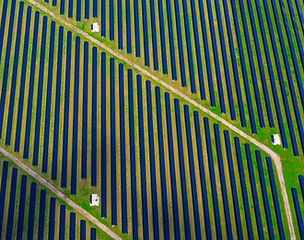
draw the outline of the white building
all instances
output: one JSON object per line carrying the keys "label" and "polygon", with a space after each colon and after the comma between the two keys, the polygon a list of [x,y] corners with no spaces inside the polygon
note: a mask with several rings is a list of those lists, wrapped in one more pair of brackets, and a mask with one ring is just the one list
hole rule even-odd
{"label": "white building", "polygon": [[90,206],[99,206],[99,198],[98,194],[94,194],[90,195]]}
{"label": "white building", "polygon": [[94,32],[99,32],[99,27],[98,23],[93,23],[91,26],[91,31]]}
{"label": "white building", "polygon": [[280,136],[279,134],[274,134],[271,136],[273,145],[281,145],[281,141]]}

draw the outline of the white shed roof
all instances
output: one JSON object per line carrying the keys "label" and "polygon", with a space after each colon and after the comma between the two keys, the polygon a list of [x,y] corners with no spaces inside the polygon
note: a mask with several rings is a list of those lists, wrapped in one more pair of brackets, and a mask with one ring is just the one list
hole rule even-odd
{"label": "white shed roof", "polygon": [[93,23],[91,26],[91,31],[94,32],[99,32],[99,27],[98,23]]}
{"label": "white shed roof", "polygon": [[272,141],[273,145],[281,145],[281,141],[280,136],[279,134],[274,134],[270,137],[272,137]]}
{"label": "white shed roof", "polygon": [[98,194],[94,194],[90,195],[90,206],[99,206],[99,198]]}

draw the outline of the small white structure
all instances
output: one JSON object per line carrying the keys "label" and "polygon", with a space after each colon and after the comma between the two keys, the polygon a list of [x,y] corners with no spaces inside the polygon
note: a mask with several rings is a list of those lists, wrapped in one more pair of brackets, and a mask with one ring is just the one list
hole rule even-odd
{"label": "small white structure", "polygon": [[99,198],[98,194],[94,194],[90,195],[90,206],[99,206]]}
{"label": "small white structure", "polygon": [[91,26],[91,31],[94,32],[99,32],[99,27],[98,23],[93,23]]}
{"label": "small white structure", "polygon": [[279,134],[274,134],[271,136],[273,145],[281,145],[281,141],[280,136]]}

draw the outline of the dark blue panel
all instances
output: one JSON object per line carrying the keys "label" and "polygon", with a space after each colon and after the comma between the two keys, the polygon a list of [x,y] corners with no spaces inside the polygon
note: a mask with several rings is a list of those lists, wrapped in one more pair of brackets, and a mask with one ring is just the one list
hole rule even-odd
{"label": "dark blue panel", "polygon": [[150,0],[150,6],[151,24],[152,38],[153,52],[153,56],[154,70],[158,71],[159,70],[158,61],[158,56],[157,39],[156,27],[155,16],[155,4],[154,0]]}
{"label": "dark blue panel", "polygon": [[81,0],[75,0],[77,1],[76,12],[76,21],[80,21],[81,19]]}
{"label": "dark blue panel", "polygon": [[187,86],[186,80],[184,59],[183,44],[182,34],[181,30],[180,15],[179,2],[176,0],[174,2],[175,11],[175,15],[176,27],[178,44],[179,56],[179,61],[181,78],[182,86],[185,87]]}
{"label": "dark blue panel", "polygon": [[163,72],[164,74],[168,74],[167,60],[166,47],[165,35],[164,22],[163,5],[163,4],[162,0],[158,0],[158,9],[159,23],[160,33],[161,43],[162,61]]}
{"label": "dark blue panel", "polygon": [[17,34],[15,42],[15,50],[13,68],[13,74],[11,82],[11,89],[10,96],[9,109],[7,125],[6,139],[5,143],[6,145],[10,145],[11,140],[11,136],[13,117],[15,101],[16,84],[17,76],[18,64],[19,60],[20,42],[21,32],[22,26],[22,22],[24,6],[24,2],[21,1],[19,5],[18,25],[17,30]]}
{"label": "dark blue panel", "polygon": [[12,232],[14,224],[14,214],[15,206],[16,188],[17,176],[18,170],[15,168],[13,168],[12,175],[11,185],[10,196],[9,206],[8,215],[7,226],[6,239],[12,239]]}
{"label": "dark blue panel", "polygon": [[65,0],[61,0],[60,3],[60,14],[63,15],[65,14]]}
{"label": "dark blue panel", "polygon": [[174,42],[173,28],[171,10],[171,4],[169,0],[166,0],[167,18],[168,24],[168,28],[170,47],[171,67],[172,74],[172,78],[173,80],[177,80],[176,65],[175,49]]}
{"label": "dark blue panel", "polygon": [[71,194],[76,195],[77,183],[77,171],[78,141],[78,116],[79,108],[78,110],[79,104],[79,71],[80,51],[80,37],[76,35],[75,60],[75,65],[74,94],[73,125],[72,156],[72,163],[71,184]]}
{"label": "dark blue panel", "polygon": [[302,196],[304,201],[304,176],[302,175],[300,175],[299,178],[301,190]]}
{"label": "dark blue panel", "polygon": [[285,235],[284,230],[282,219],[281,211],[278,197],[278,193],[276,188],[276,184],[273,171],[272,162],[270,158],[268,157],[266,157],[267,165],[269,176],[271,187],[273,201],[275,209],[277,223],[280,236],[281,239],[285,239]]}
{"label": "dark blue panel", "polygon": [[245,209],[245,213],[247,229],[248,239],[254,239],[253,235],[253,231],[251,219],[250,209],[248,199],[247,187],[246,186],[244,171],[243,162],[241,151],[239,138],[238,137],[234,137],[235,146],[236,150],[238,167],[240,180],[241,184],[242,194],[244,207]]}
{"label": "dark blue panel", "polygon": [[96,228],[91,228],[91,240],[96,240]]}
{"label": "dark blue panel", "polygon": [[[38,91],[36,113],[35,130],[34,143],[33,164],[35,166],[39,165],[38,164],[39,153],[40,137],[41,118],[42,104],[43,86],[44,82],[44,74],[45,54],[46,39],[47,27],[47,18],[45,15],[43,18],[43,25],[41,41],[40,62],[39,67],[40,65],[39,72],[39,76]],[[43,161],[42,170],[43,172],[47,172],[47,164]]]}
{"label": "dark blue panel", "polygon": [[5,28],[6,24],[6,20],[7,10],[8,0],[4,0],[2,8],[1,24],[0,31],[0,61],[1,63],[1,59],[3,47],[3,41]]}
{"label": "dark blue panel", "polygon": [[208,200],[206,185],[206,180],[204,163],[202,145],[201,131],[200,128],[199,116],[197,111],[194,111],[194,117],[195,125],[196,137],[197,149],[199,165],[201,184],[202,192],[203,204],[204,214],[204,218],[206,233],[206,238],[211,240],[212,236],[209,211]]}
{"label": "dark blue panel", "polygon": [[178,205],[177,193],[176,178],[175,168],[174,151],[173,141],[172,126],[171,111],[170,100],[170,95],[166,91],[165,95],[166,113],[167,129],[168,141],[169,157],[170,167],[171,185],[173,213],[174,223],[175,239],[179,239],[181,238],[180,233],[179,216]]}
{"label": "dark blue panel", "polygon": [[23,51],[22,66],[21,76],[20,83],[19,99],[18,108],[17,124],[16,129],[16,134],[14,151],[19,153],[20,142],[21,130],[22,118],[24,99],[25,83],[26,71],[27,67],[28,51],[29,40],[31,15],[31,9],[30,5],[27,9],[27,14],[26,27],[25,34]]}
{"label": "dark blue panel", "polygon": [[297,10],[301,23],[302,30],[304,31],[304,18],[302,10],[300,1],[298,0],[296,0],[297,8]]}
{"label": "dark blue panel", "polygon": [[39,219],[38,235],[38,239],[44,239],[44,228],[45,212],[45,206],[46,192],[45,190],[41,190],[40,195],[40,202]]}
{"label": "dark blue panel", "polygon": [[92,59],[93,57],[92,72],[92,149],[91,162],[92,160],[91,167],[91,185],[96,187],[97,183],[97,176],[96,178],[97,172],[97,48],[93,46],[93,54]]}
{"label": "dark blue panel", "polygon": [[86,0],[85,3],[85,19],[89,19],[90,5],[89,6],[90,1],[88,0]]}
{"label": "dark blue panel", "polygon": [[[140,57],[140,38],[139,21],[139,13],[138,6],[139,8],[138,0],[134,0],[134,16],[135,38],[135,45],[136,53],[136,57]],[[145,18],[143,16],[143,22]],[[144,36],[145,38],[145,35]]]}
{"label": "dark blue panel", "polygon": [[75,230],[76,214],[73,212],[71,212],[70,215],[70,240],[74,240],[75,238]]}
{"label": "dark blue panel", "polygon": [[189,109],[188,105],[184,105],[185,123],[187,137],[188,155],[190,170],[191,187],[192,191],[193,207],[194,216],[195,224],[196,239],[200,239],[202,238],[201,233],[200,221],[197,192],[197,188],[195,176],[195,168],[194,163],[193,146],[191,132],[191,126],[189,113]]}
{"label": "dark blue panel", "polygon": [[96,18],[98,16],[97,11],[98,7],[97,2],[97,0],[93,0],[93,17]]}
{"label": "dark blue panel", "polygon": [[130,153],[131,175],[131,183],[132,205],[132,225],[133,239],[138,239],[138,231],[137,200],[136,179],[136,169],[135,150],[135,146],[134,125],[134,109],[133,88],[133,73],[131,69],[128,69],[128,92],[129,114],[129,132],[130,140],[129,138],[130,144]]}
{"label": "dark blue panel", "polygon": [[119,110],[120,116],[120,143],[121,171],[121,191],[122,207],[121,211],[122,217],[122,230],[123,234],[128,232],[127,213],[127,197],[126,176],[126,153],[125,132],[125,115],[124,84],[124,72],[123,65],[121,62],[119,65],[119,100],[120,112]]}
{"label": "dark blue panel", "polygon": [[88,64],[89,52],[88,54],[89,49],[89,45],[87,41],[85,41],[84,44],[84,56],[83,77],[83,101],[82,108],[83,112],[82,119],[82,155],[81,174],[81,178],[86,179],[87,177],[87,142],[88,122],[88,66],[89,68]]}
{"label": "dark blue panel", "polygon": [[268,228],[269,239],[275,239],[273,228],[273,224],[272,222],[270,209],[269,204],[269,200],[268,198],[266,185],[262,161],[260,151],[256,150],[255,153],[258,166],[260,180],[262,191],[264,206],[265,211],[266,215],[267,224]]}
{"label": "dark blue panel", "polygon": [[55,216],[56,218],[55,214],[56,208],[56,201],[54,197],[52,197],[50,201],[50,205],[49,220],[49,232],[48,236],[50,240],[54,240],[55,221]]}
{"label": "dark blue panel", "polygon": [[141,182],[142,204],[143,226],[143,238],[148,240],[149,236],[148,213],[147,199],[147,195],[146,174],[146,164],[145,153],[144,132],[143,111],[142,89],[142,79],[141,75],[137,75],[137,89],[138,111],[138,127],[139,135],[140,157],[140,164]]}
{"label": "dark blue panel", "polygon": [[25,201],[26,197],[27,183],[27,177],[26,175],[22,175],[21,190],[19,204],[18,222],[17,235],[17,239],[22,239],[23,231],[24,217]]}
{"label": "dark blue panel", "polygon": [[150,81],[146,81],[146,85],[147,107],[148,123],[149,145],[150,166],[151,182],[152,196],[153,226],[154,238],[159,240],[159,228],[158,213],[158,209],[157,188],[156,178],[155,159],[155,151],[154,140],[153,119],[152,101],[151,92],[151,83]]}
{"label": "dark blue panel", "polygon": [[[47,172],[48,163],[49,143],[50,122],[51,109],[52,99],[52,88],[53,74],[54,54],[54,48],[55,28],[55,23],[53,20],[51,23],[51,32],[49,50],[49,63],[48,74],[47,91],[46,110],[45,115],[46,113],[45,122],[44,140],[43,161],[43,172]],[[59,128],[54,128],[57,129]]]}
{"label": "dark blue panel", "polygon": [[110,14],[109,18],[111,19],[109,19],[110,25],[110,40],[114,40],[114,0],[110,0]]}
{"label": "dark blue panel", "polygon": [[107,163],[107,157],[106,146],[107,142],[106,127],[106,54],[102,51],[101,58],[101,72],[102,76],[101,83],[101,101],[102,107],[101,112],[102,120],[101,137],[102,141],[101,152],[101,163],[102,187],[101,192],[102,196],[102,211],[101,216],[103,217],[107,217]]}
{"label": "dark blue panel", "polygon": [[212,147],[211,140],[209,124],[209,119],[205,117],[204,120],[205,135],[205,139],[207,144],[207,147],[208,161],[210,178],[211,182],[212,194],[213,204],[213,208],[215,220],[216,227],[217,239],[222,239],[222,231],[220,221],[219,209],[218,202],[217,185],[215,176],[214,163]]}
{"label": "dark blue panel", "polygon": [[66,213],[66,206],[64,205],[60,205],[60,218],[59,233],[59,240],[64,240],[65,238],[65,229]]}
{"label": "dark blue panel", "polygon": [[[63,43],[63,27],[61,26],[60,25],[59,30],[58,48],[57,67],[57,76],[56,87],[55,108],[55,112],[54,129],[59,129],[60,105],[61,91],[62,71],[62,57],[63,51],[62,53]],[[57,172],[58,152],[59,131],[54,131],[53,148],[52,170],[52,180],[56,180],[57,178]]]}
{"label": "dark blue panel", "polygon": [[301,238],[302,240],[304,237],[304,227],[302,215],[300,206],[298,197],[297,192],[298,191],[294,188],[291,189],[293,198],[294,204],[295,209],[297,218],[298,226]]}
{"label": "dark blue panel", "polygon": [[68,15],[69,18],[73,18],[73,0],[69,0],[69,4]]}
{"label": "dark blue panel", "polygon": [[[11,52],[12,38],[14,22],[15,15],[16,1],[17,0],[12,0],[11,10],[10,12],[9,29],[7,39],[6,52],[5,59],[5,63],[3,76],[2,85],[1,95],[0,104],[0,139],[2,136],[3,119],[6,103],[5,105],[6,100],[7,88],[7,83],[9,71],[10,59]],[[0,35],[1,33],[2,27],[0,30]],[[1,56],[1,51],[0,53],[0,58]],[[2,50],[2,46],[1,48],[0,50]]]}
{"label": "dark blue panel", "polygon": [[37,10],[35,13],[35,19],[34,32],[33,39],[31,63],[30,78],[29,88],[28,101],[27,111],[26,128],[25,136],[24,149],[23,158],[28,158],[29,156],[30,136],[32,112],[33,92],[34,88],[35,72],[36,67],[37,43],[38,37],[39,17],[39,13]]}
{"label": "dark blue panel", "polygon": [[105,0],[101,0],[101,36],[104,37],[106,36],[106,2]]}
{"label": "dark blue panel", "polygon": [[[132,49],[131,36],[131,23],[130,6],[130,0],[125,0],[126,10],[126,29],[127,27],[126,31],[127,45],[127,53],[132,53]],[[121,48],[122,50],[122,47]]]}
{"label": "dark blue panel", "polygon": [[201,30],[203,34],[204,50],[206,60],[207,68],[208,81],[210,100],[211,106],[216,106],[214,91],[213,81],[212,74],[210,59],[208,42],[207,33],[206,23],[204,11],[203,1],[201,0],[199,0],[200,19],[201,23]]}
{"label": "dark blue panel", "polygon": [[123,30],[122,9],[122,0],[117,0],[118,2],[117,11],[118,25],[117,23],[118,29],[118,49],[123,49]]}
{"label": "dark blue panel", "polygon": [[37,183],[33,182],[31,184],[30,200],[29,211],[28,224],[28,228],[27,239],[33,239],[34,228],[35,212],[36,194],[36,184]]}
{"label": "dark blue panel", "polygon": [[115,106],[115,62],[114,58],[110,58],[110,95],[111,127],[111,193],[112,221],[112,225],[117,225],[117,194],[116,183],[117,185],[116,176],[116,130],[115,113],[116,115]]}
{"label": "dark blue panel", "polygon": [[250,148],[250,146],[249,144],[245,144],[246,156],[247,160],[247,164],[249,172],[250,181],[252,197],[253,197],[254,208],[256,220],[258,231],[259,239],[264,239],[263,228],[261,217],[259,202],[256,185],[252,160]]}
{"label": "dark blue panel", "polygon": [[86,240],[86,221],[84,220],[80,220],[80,239],[82,240]]}
{"label": "dark blue panel", "polygon": [[70,90],[70,86],[71,66],[71,61],[72,33],[68,30],[67,37],[67,41],[66,62],[66,74],[65,83],[65,87],[64,114],[64,118],[63,139],[63,145],[62,168],[61,187],[66,187],[67,185],[67,169],[68,149],[68,142],[69,122],[69,108]]}
{"label": "dark blue panel", "polygon": [[142,24],[143,28],[143,32],[144,36],[143,35],[144,40],[144,44],[145,62],[145,66],[150,66],[149,55],[149,49],[148,28],[147,15],[147,11],[146,0],[142,0],[142,20],[143,20]]}
{"label": "dark blue panel", "polygon": [[226,182],[225,176],[225,172],[223,160],[222,151],[222,146],[220,138],[219,126],[218,124],[214,124],[214,131],[216,142],[217,155],[218,163],[218,167],[220,175],[221,189],[223,202],[225,215],[225,221],[227,234],[227,238],[229,239],[233,239],[233,236],[231,223],[231,219],[229,207]]}
{"label": "dark blue panel", "polygon": [[[161,102],[160,89],[159,87],[155,87],[156,100],[157,116],[157,126],[158,136],[159,156],[159,160],[161,179],[162,203],[163,217],[164,237],[166,240],[170,239],[169,219],[168,212],[168,199],[167,194],[166,173],[165,163],[164,146],[163,126],[162,115],[162,106]],[[147,99],[149,100],[148,96],[148,92],[147,95]],[[150,104],[151,103],[148,103],[148,109]],[[148,115],[150,111],[151,110],[148,110]],[[147,85],[147,91],[149,90]],[[152,162],[152,157],[151,160]]]}
{"label": "dark blue panel", "polygon": [[7,178],[8,170],[8,162],[6,161],[3,162],[2,174],[1,183],[0,200],[0,232],[2,232],[3,221],[4,209],[5,200],[6,194]]}

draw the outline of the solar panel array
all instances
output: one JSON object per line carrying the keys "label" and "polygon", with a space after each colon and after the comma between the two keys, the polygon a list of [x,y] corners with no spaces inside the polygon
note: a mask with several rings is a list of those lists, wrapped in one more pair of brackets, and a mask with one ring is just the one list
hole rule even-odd
{"label": "solar panel array", "polygon": [[[65,239],[96,239],[97,236],[96,229],[79,215],[72,211],[41,186],[26,175],[18,173],[18,169],[13,167],[6,161],[1,161],[0,172],[1,183],[0,202],[1,206],[0,215],[0,238],[5,239]],[[102,236],[99,232],[98,237]],[[77,226],[80,226],[79,231]]]}
{"label": "solar panel array", "polygon": [[[236,234],[240,238],[272,238],[277,235],[288,238],[289,234],[279,183],[271,160],[267,155],[174,94],[148,79],[139,72],[25,2],[1,0],[0,51],[1,91],[0,108],[0,139],[1,143],[68,195],[91,212],[118,234],[136,239],[161,238],[233,238]],[[261,12],[260,2],[248,2],[250,25],[242,2],[237,6],[235,0],[213,3],[209,0],[197,2],[191,1],[191,22],[186,1],[166,1],[166,14],[160,6],[163,1],[149,3],[134,1],[134,6],[127,0],[124,5],[118,0],[118,6],[110,1],[110,12],[127,12],[116,16],[119,24],[126,19],[126,28],[116,25],[114,15],[106,15],[106,8],[101,7],[101,31],[106,43],[109,31],[110,41],[115,40],[117,27],[118,35],[118,48],[131,54],[135,51],[135,57],[144,56],[142,64],[148,67],[153,64],[153,69],[171,75],[173,80],[181,81],[181,91],[196,93],[197,85],[200,90],[200,97],[212,106],[220,106],[219,113],[230,113],[231,120],[240,119],[241,126],[246,127],[249,119],[252,134],[257,134],[268,126],[280,129],[284,149],[291,139],[294,155],[302,154],[297,145],[303,144],[302,109],[297,102],[301,93],[301,66],[294,72],[290,69],[297,66],[295,56],[290,67],[283,36],[277,43],[267,1],[263,3],[265,15]],[[38,228],[37,236],[46,234],[45,218],[56,219],[56,199],[47,197],[45,190],[38,191],[33,182],[29,191],[29,229]],[[105,6],[106,1],[75,1],[50,1],[51,6],[60,7],[60,13],[72,18],[76,15],[76,22],[91,18],[99,16],[100,6]],[[18,169],[12,170],[11,187],[7,187],[7,162],[3,163],[0,198],[0,221],[7,218],[9,223],[13,222],[15,212],[13,207],[3,208],[8,204],[15,202]],[[86,239],[89,233],[85,221],[76,222],[74,214],[70,212],[70,235]],[[49,236],[65,236],[64,225],[68,218],[66,205],[60,205],[59,233],[53,226],[49,226]],[[299,228],[295,231],[302,236],[301,208],[296,191],[292,191]],[[99,193],[102,207],[90,210],[86,196],[92,193]],[[251,44],[250,28],[253,28],[253,38],[258,39],[254,18],[253,3],[257,13],[263,39]],[[276,27],[280,30],[277,2],[271,1]],[[35,216],[36,206],[35,200],[39,195],[39,219]],[[14,233],[10,225],[5,228],[8,238]],[[160,36],[156,36],[156,18],[160,25]],[[33,238],[37,231],[28,230],[28,238]],[[278,126],[271,111],[275,105]],[[5,190],[9,188],[11,193],[8,201]],[[269,25],[260,24],[265,17]],[[130,24],[134,22],[135,38]],[[288,81],[288,91],[285,85],[285,73]],[[285,10],[284,3],[280,0],[280,7]],[[298,15],[302,5],[297,5]],[[200,24],[195,17],[200,15]],[[269,28],[270,37],[264,28]],[[28,194],[24,192],[19,195],[24,197]],[[271,37],[271,48],[267,46]],[[242,13],[239,19],[238,7]],[[202,37],[198,34],[201,26]],[[300,40],[303,33],[298,31]],[[206,69],[201,66],[206,61]],[[276,88],[279,83],[281,92]],[[194,35],[190,27],[192,22]],[[298,39],[296,47],[301,45]],[[80,230],[75,229],[76,223]]]}
{"label": "solar panel array", "polygon": [[[291,148],[295,156],[302,155],[304,146],[303,118],[304,100],[303,82],[304,66],[303,38],[304,34],[303,19],[303,6],[299,0],[262,1],[252,0],[246,2],[233,0],[229,1],[193,0],[187,1],[153,0],[131,1],[95,0],[89,3],[85,2],[61,1],[61,5],[72,11],[80,12],[76,20],[80,22],[83,18],[101,23],[101,35],[104,42],[114,49],[118,49],[125,53],[134,55],[137,63],[163,73],[163,78],[176,87],[182,86],[183,91],[195,94],[202,99],[202,103],[221,113],[223,117],[234,122],[253,134],[276,131],[281,134],[283,149]],[[53,1],[53,5],[47,4],[52,11],[57,11]],[[66,11],[61,11],[61,15],[66,15]],[[70,19],[74,17],[69,14]]]}

